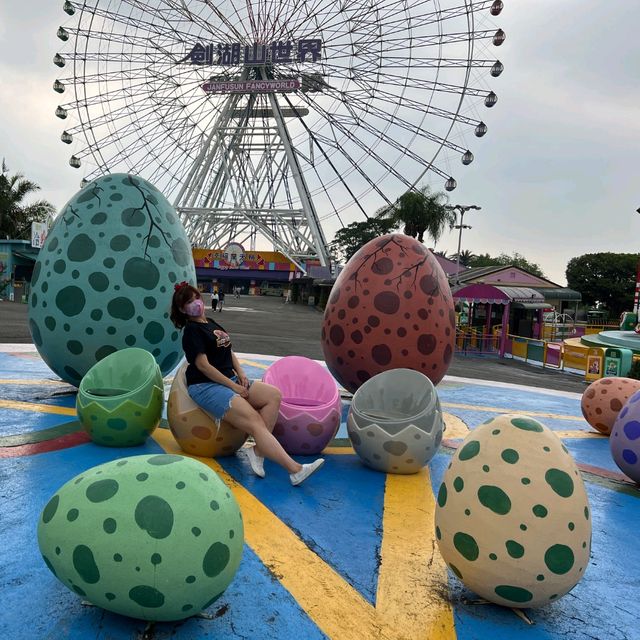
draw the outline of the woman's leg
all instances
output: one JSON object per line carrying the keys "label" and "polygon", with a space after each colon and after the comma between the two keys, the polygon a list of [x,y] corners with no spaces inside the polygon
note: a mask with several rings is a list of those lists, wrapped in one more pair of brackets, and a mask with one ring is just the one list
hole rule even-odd
{"label": "woman's leg", "polygon": [[272,432],[276,423],[281,400],[281,392],[275,387],[271,385],[256,381],[250,386],[248,401],[250,405],[260,413],[268,430]]}
{"label": "woman's leg", "polygon": [[255,441],[261,455],[281,465],[291,474],[297,473],[302,470],[302,465],[294,461],[284,450],[280,444],[267,428],[260,414],[243,398],[237,396],[231,401],[231,405],[224,417],[232,426],[252,436]]}

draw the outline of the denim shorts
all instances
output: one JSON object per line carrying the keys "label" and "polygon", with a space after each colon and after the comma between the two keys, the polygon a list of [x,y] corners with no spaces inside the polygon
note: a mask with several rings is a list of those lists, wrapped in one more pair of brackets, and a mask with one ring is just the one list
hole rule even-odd
{"label": "denim shorts", "polygon": [[[233,398],[238,395],[233,390],[226,386],[218,383],[210,382],[188,385],[188,392],[190,396],[199,406],[218,420],[221,420],[230,408]],[[238,383],[238,376],[233,376],[231,380]]]}

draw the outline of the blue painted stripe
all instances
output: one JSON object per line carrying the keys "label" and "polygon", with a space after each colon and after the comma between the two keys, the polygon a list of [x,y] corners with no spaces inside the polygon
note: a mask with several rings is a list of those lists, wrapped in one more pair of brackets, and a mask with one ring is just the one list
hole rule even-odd
{"label": "blue painted stripe", "polygon": [[[224,469],[244,486],[299,535],[302,540],[371,603],[375,602],[382,523],[385,475],[364,467],[355,455],[327,455],[324,467],[300,487],[291,487],[286,471],[270,461],[265,462],[266,479],[262,480],[252,475],[244,458],[231,457],[218,460]],[[296,456],[301,462],[305,459]]]}

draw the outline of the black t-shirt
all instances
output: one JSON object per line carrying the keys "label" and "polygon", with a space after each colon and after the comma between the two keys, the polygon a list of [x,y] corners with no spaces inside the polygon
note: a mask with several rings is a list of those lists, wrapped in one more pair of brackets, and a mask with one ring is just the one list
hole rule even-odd
{"label": "black t-shirt", "polygon": [[206,355],[209,363],[230,379],[235,373],[233,367],[231,341],[230,337],[220,325],[209,318],[206,323],[188,321],[184,328],[182,339],[182,345],[189,365],[186,371],[187,386],[212,381],[199,370],[195,364],[196,357],[202,352]]}

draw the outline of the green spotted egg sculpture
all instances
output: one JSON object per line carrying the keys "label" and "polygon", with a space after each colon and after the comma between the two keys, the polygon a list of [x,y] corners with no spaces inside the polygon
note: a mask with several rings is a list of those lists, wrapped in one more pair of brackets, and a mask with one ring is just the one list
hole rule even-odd
{"label": "green spotted egg sculpture", "polygon": [[488,601],[514,608],[539,607],[554,602],[575,587],[584,574],[589,561],[591,541],[591,524],[589,502],[581,476],[567,449],[553,432],[536,420],[521,415],[506,414],[483,423],[469,434],[455,454],[438,492],[435,517],[436,537],[442,556],[454,574],[469,588]]}
{"label": "green spotted egg sculpture", "polygon": [[43,508],[38,525],[38,544],[46,566],[64,585],[94,605],[119,614],[150,621],[176,621],[197,614],[219,598],[233,579],[241,560],[244,537],[242,517],[236,500],[218,475],[201,462],[178,455],[161,454],[130,457],[95,466],[64,484]]}
{"label": "green spotted egg sculpture", "polygon": [[195,271],[189,242],[182,224],[170,203],[151,183],[137,176],[126,174],[110,174],[90,182],[67,203],[53,225],[34,267],[29,305],[29,325],[33,340],[41,356],[51,369],[64,380],[76,386],[91,367],[104,357],[120,349],[133,346],[152,352],[164,376],[173,369],[182,356],[179,334],[169,320],[170,302],[175,283],[183,281],[196,282]]}

